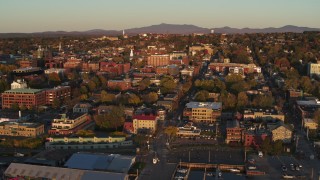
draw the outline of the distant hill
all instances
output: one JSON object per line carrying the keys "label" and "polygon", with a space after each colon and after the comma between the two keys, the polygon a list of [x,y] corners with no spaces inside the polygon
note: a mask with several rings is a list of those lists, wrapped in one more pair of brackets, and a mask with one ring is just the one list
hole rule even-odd
{"label": "distant hill", "polygon": [[[189,25],[185,24],[181,25],[175,24],[167,24],[163,23],[161,24],[148,26],[144,27],[127,29],[125,31],[126,33],[131,35],[143,33],[176,34],[182,34],[203,33],[208,34],[212,29],[216,33],[225,33],[230,34],[241,33],[239,34],[248,33],[275,33],[290,32],[301,33],[307,31],[320,31],[319,28],[300,27],[298,26],[288,25],[278,28],[271,27],[258,29],[259,28],[241,28],[243,29],[227,27],[217,28],[204,28],[193,25]],[[15,37],[29,37],[40,36],[51,37],[68,36],[91,35],[121,35],[122,31],[113,30],[93,29],[94,30],[82,31],[69,31],[71,32],[63,31],[52,31],[29,33],[0,33],[0,38]]]}

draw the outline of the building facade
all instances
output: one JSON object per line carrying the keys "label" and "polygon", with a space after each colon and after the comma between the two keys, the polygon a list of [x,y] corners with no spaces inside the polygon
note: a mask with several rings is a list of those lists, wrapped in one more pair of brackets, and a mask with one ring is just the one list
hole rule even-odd
{"label": "building facade", "polygon": [[150,133],[151,134],[155,132],[157,128],[157,116],[151,115],[147,115],[141,114],[143,115],[135,115],[132,117],[133,121],[133,133],[136,134],[141,132],[142,133],[146,133],[146,134]]}
{"label": "building facade", "polygon": [[27,123],[9,122],[4,122],[0,123],[0,135],[11,136],[15,136],[32,137],[36,137],[43,134],[44,132],[44,126],[43,124],[35,123]]}
{"label": "building facade", "polygon": [[88,125],[91,121],[91,120],[90,116],[86,113],[70,113],[68,114],[62,114],[57,118],[53,120],[51,129],[47,132],[50,134],[52,134],[63,135],[72,134],[80,130],[86,125]]}
{"label": "building facade", "polygon": [[22,89],[27,88],[27,83],[22,79],[23,80],[18,79],[17,81],[13,81],[13,83],[11,83],[11,89]]}
{"label": "building facade", "polygon": [[197,122],[210,123],[214,122],[220,118],[221,117],[222,103],[220,102],[190,102],[188,103],[187,103],[183,113],[184,117],[188,117],[190,121]]}
{"label": "building facade", "polygon": [[226,134],[226,138],[225,140],[227,144],[232,143],[230,142],[242,143],[244,139],[244,128],[240,127],[239,121],[235,120],[232,120],[227,122]]}
{"label": "building facade", "polygon": [[275,128],[271,131],[272,133],[272,141],[275,141],[280,140],[284,142],[285,143],[291,143],[293,133],[292,129],[288,127],[285,125],[281,125]]}
{"label": "building facade", "polygon": [[61,101],[65,99],[66,98],[71,97],[71,87],[69,86],[59,86],[51,89],[49,89],[45,91],[46,97],[46,104],[51,105],[52,105],[54,100],[56,99]]}
{"label": "building facade", "polygon": [[39,89],[11,89],[13,90],[4,91],[6,92],[2,93],[2,108],[9,108],[14,104],[18,104],[21,108],[21,106],[25,106],[26,108],[30,109],[34,107],[38,107],[42,105],[45,105],[46,101],[45,91],[43,91]]}
{"label": "building facade", "polygon": [[152,56],[148,56],[147,61],[147,65],[149,65],[155,67],[161,66],[165,66],[171,64],[169,63],[170,61],[170,56],[168,55],[150,55]]}

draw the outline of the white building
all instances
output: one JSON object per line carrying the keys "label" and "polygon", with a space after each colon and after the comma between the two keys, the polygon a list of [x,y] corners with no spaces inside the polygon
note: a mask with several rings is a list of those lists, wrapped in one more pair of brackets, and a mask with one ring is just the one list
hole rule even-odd
{"label": "white building", "polygon": [[320,63],[318,62],[316,63],[309,63],[308,66],[308,74],[309,76],[316,75],[320,75]]}
{"label": "white building", "polygon": [[17,81],[13,81],[13,83],[11,83],[11,89],[22,89],[27,88],[27,83],[22,79],[23,80],[18,79]]}
{"label": "white building", "polygon": [[46,69],[44,72],[46,73],[44,74],[48,74],[46,75],[53,73],[57,73],[58,75],[62,75],[63,76],[65,72],[65,69],[61,68],[49,68],[51,69]]}

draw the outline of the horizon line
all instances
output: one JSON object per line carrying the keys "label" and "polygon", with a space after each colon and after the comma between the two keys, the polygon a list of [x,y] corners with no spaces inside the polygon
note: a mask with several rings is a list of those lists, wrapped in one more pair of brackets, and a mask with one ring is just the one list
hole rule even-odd
{"label": "horizon line", "polygon": [[225,28],[242,29],[258,29],[277,28],[282,28],[287,26],[291,26],[303,28],[309,28],[316,29],[320,30],[320,27],[298,26],[300,25],[284,25],[277,27],[273,26],[265,27],[259,27],[261,28],[255,27],[247,27],[249,26],[243,27],[234,27],[226,25],[221,27],[211,27],[213,28],[204,27],[192,24],[181,24],[163,23],[159,23],[157,24],[146,25],[139,27],[135,27],[120,29],[110,29],[96,28],[80,30],[46,30],[42,31],[24,32],[0,32],[0,34],[31,34],[36,33],[55,32],[68,32],[66,33],[75,32],[83,32],[95,30],[114,31],[119,31],[142,28],[153,26],[161,25],[165,24],[166,25],[188,25],[195,26],[200,28],[204,28],[209,30],[212,29]]}

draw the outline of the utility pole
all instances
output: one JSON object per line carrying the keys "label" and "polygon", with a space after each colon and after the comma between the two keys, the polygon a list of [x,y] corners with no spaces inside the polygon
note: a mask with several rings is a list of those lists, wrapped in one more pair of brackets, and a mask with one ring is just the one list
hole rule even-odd
{"label": "utility pole", "polygon": [[299,136],[297,135],[296,135],[296,152],[298,147]]}
{"label": "utility pole", "polygon": [[209,157],[208,161],[210,164],[210,158],[211,160],[210,153],[210,149],[209,151]]}
{"label": "utility pole", "polygon": [[189,151],[189,163],[190,161],[190,149]]}

